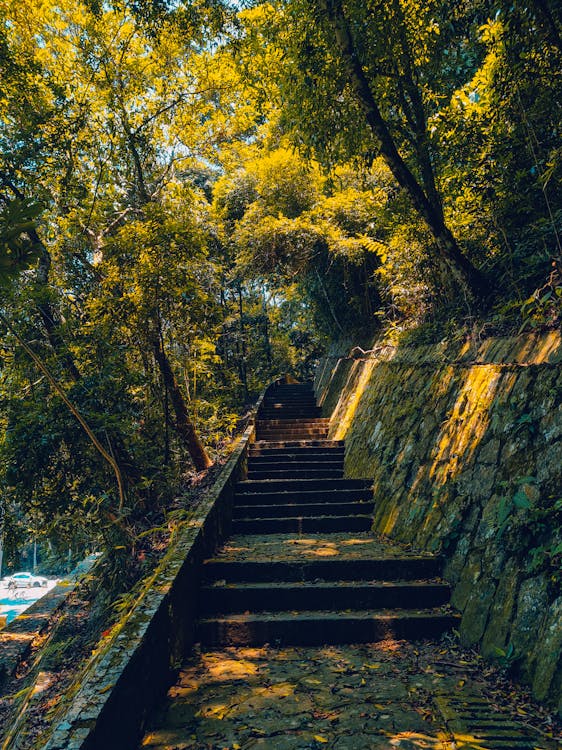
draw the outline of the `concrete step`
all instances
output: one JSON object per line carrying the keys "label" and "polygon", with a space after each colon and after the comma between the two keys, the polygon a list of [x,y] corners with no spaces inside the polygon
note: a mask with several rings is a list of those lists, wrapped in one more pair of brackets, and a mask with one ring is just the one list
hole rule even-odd
{"label": "concrete step", "polygon": [[343,465],[345,457],[343,451],[330,451],[317,448],[304,452],[296,453],[290,453],[287,451],[279,453],[259,452],[256,456],[253,452],[248,455],[249,462],[256,467],[270,465],[275,466],[301,464],[335,464]]}
{"label": "concrete step", "polygon": [[293,424],[289,419],[287,425],[279,424],[268,426],[258,422],[256,425],[256,431],[259,433],[270,433],[297,434],[305,436],[318,434],[327,435],[330,426],[326,424],[305,423],[307,422]]}
{"label": "concrete step", "polygon": [[342,478],[344,474],[343,466],[337,467],[309,468],[297,467],[291,467],[280,469],[275,469],[267,468],[263,470],[257,469],[248,469],[248,480],[272,479],[302,479],[325,478],[331,477],[336,478]]}
{"label": "concrete step", "polygon": [[311,383],[300,383],[296,384],[283,384],[271,387],[267,391],[266,396],[269,396],[279,394],[300,394],[307,393],[314,394],[314,390]]}
{"label": "concrete step", "polygon": [[358,501],[373,502],[372,490],[363,488],[355,489],[351,488],[332,491],[326,490],[308,491],[299,491],[242,493],[235,495],[234,505],[281,505],[292,503],[296,505],[344,503]]}
{"label": "concrete step", "polygon": [[323,515],[325,516],[302,517],[298,516],[279,518],[272,517],[258,518],[240,518],[232,520],[232,534],[269,534],[296,533],[353,532],[366,531],[370,530],[372,523],[372,515],[340,516]]}
{"label": "concrete step", "polygon": [[250,560],[230,562],[215,557],[204,561],[203,574],[205,582],[224,580],[228,583],[247,582],[285,582],[336,581],[381,580],[390,581],[414,579],[433,579],[441,575],[443,564],[442,557],[418,556],[412,556],[366,559],[341,559],[292,561],[280,560],[254,561]]}
{"label": "concrete step", "polygon": [[300,411],[307,412],[311,411],[315,413],[321,413],[322,407],[316,405],[315,401],[299,401],[287,402],[276,401],[266,402],[268,401],[262,403],[259,412],[259,416],[263,412],[275,412],[273,413],[288,411]]}
{"label": "concrete step", "polygon": [[265,395],[264,402],[309,401],[316,404],[316,396],[311,390],[301,390],[299,391],[274,391],[270,392]]}
{"label": "concrete step", "polygon": [[323,408],[318,405],[314,397],[288,397],[279,396],[281,397],[267,398],[260,404],[260,409],[269,410],[267,409],[282,410],[288,408],[297,408],[321,410]]}
{"label": "concrete step", "polygon": [[292,460],[312,460],[328,458],[332,460],[341,460],[345,457],[344,447],[327,448],[313,447],[306,447],[290,449],[266,449],[268,448],[256,449],[250,446],[249,457],[252,460],[266,461],[277,460],[281,461]]}
{"label": "concrete step", "polygon": [[300,421],[307,421],[313,419],[322,419],[320,412],[316,409],[266,409],[259,412],[257,416],[258,420],[280,419],[284,421],[292,421],[296,424]]}
{"label": "concrete step", "polygon": [[319,611],[331,609],[346,610],[403,609],[432,608],[447,604],[450,598],[450,589],[448,585],[437,581],[376,581],[330,582],[321,581],[302,583],[285,582],[222,584],[215,584],[202,587],[201,592],[202,616],[248,612],[278,612],[298,610]]}
{"label": "concrete step", "polygon": [[370,489],[372,485],[372,480],[368,479],[352,479],[345,478],[341,479],[301,479],[284,481],[282,480],[247,480],[239,482],[236,487],[236,494],[264,492],[268,493],[273,492],[302,492],[323,490],[324,491],[348,489]]}
{"label": "concrete step", "polygon": [[266,458],[262,460],[250,457],[248,461],[248,469],[252,471],[264,471],[305,470],[342,469],[344,464],[343,455],[338,459],[328,456],[324,459],[308,460],[296,459],[290,460],[279,460],[275,457]]}
{"label": "concrete step", "polygon": [[197,637],[204,648],[220,646],[259,646],[267,643],[282,646],[366,643],[390,639],[400,639],[415,640],[439,636],[459,624],[460,616],[451,613],[446,609],[396,610],[370,610],[358,612],[304,611],[297,614],[285,613],[234,614],[221,617],[202,618],[199,623]]}
{"label": "concrete step", "polygon": [[233,518],[257,519],[262,518],[284,518],[297,516],[302,517],[322,516],[326,515],[333,516],[347,516],[373,514],[373,502],[358,501],[346,503],[315,504],[291,503],[275,505],[268,504],[262,505],[255,504],[249,505],[236,505],[233,510]]}
{"label": "concrete step", "polygon": [[256,436],[258,440],[268,440],[274,442],[281,440],[302,440],[327,438],[328,434],[328,429],[300,430],[285,430],[282,428],[269,428],[265,430],[258,428],[256,431]]}
{"label": "concrete step", "polygon": [[257,426],[266,427],[274,427],[278,426],[289,427],[295,426],[299,427],[306,426],[308,427],[313,426],[320,426],[329,425],[330,420],[325,418],[315,418],[308,420],[304,420],[289,418],[282,418],[270,419],[257,418]]}
{"label": "concrete step", "polygon": [[264,450],[278,450],[285,451],[287,450],[319,448],[323,450],[326,448],[344,448],[344,441],[340,440],[334,440],[322,439],[320,440],[289,440],[267,441],[257,441],[253,443],[250,451],[252,455],[259,453]]}
{"label": "concrete step", "polygon": [[265,426],[260,423],[256,423],[256,432],[259,434],[267,433],[290,434],[300,433],[305,435],[317,433],[326,436],[329,429],[328,425],[317,425],[311,424],[298,427],[290,426],[283,426],[281,423],[273,426]]}
{"label": "concrete step", "polygon": [[324,448],[320,446],[289,448],[255,448],[252,446],[249,450],[249,456],[250,460],[270,461],[273,460],[310,460],[314,460],[317,455],[319,458],[330,457],[334,460],[342,460],[345,456],[345,452],[343,447]]}

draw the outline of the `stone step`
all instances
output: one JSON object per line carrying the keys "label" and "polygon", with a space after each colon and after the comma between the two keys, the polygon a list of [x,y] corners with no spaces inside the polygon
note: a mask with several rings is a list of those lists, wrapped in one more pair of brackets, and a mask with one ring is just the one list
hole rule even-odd
{"label": "stone step", "polygon": [[279,413],[286,411],[295,411],[310,412],[320,414],[322,410],[322,407],[318,406],[313,402],[307,402],[303,401],[299,402],[285,402],[274,401],[270,402],[266,402],[261,405],[258,415],[261,417],[262,413],[267,412]]}
{"label": "stone step", "polygon": [[323,458],[329,456],[334,460],[338,459],[340,460],[345,457],[345,451],[343,447],[324,448],[320,446],[285,448],[269,448],[265,447],[259,448],[252,447],[250,447],[248,455],[250,460],[257,459],[266,461],[275,460],[296,460],[300,459],[305,460],[312,459],[316,456]]}
{"label": "stone step", "polygon": [[329,461],[343,460],[345,455],[343,448],[331,448],[323,449],[316,447],[311,448],[283,449],[269,449],[265,448],[256,450],[250,447],[249,454],[249,460],[257,463],[298,461],[318,461],[331,460]]}
{"label": "stone step", "polygon": [[275,470],[290,468],[304,468],[308,469],[329,468],[336,468],[343,467],[344,463],[344,458],[343,454],[338,455],[324,454],[311,454],[308,456],[264,456],[256,457],[250,456],[248,460],[248,468],[252,470],[264,470],[268,469]]}
{"label": "stone step", "polygon": [[327,434],[329,428],[329,424],[317,423],[312,420],[293,423],[293,420],[288,420],[286,425],[280,423],[273,425],[269,425],[259,421],[256,424],[256,431],[259,432],[292,434],[297,433],[307,435],[317,433]]}
{"label": "stone step", "polygon": [[372,523],[372,515],[340,516],[326,515],[322,516],[304,517],[296,516],[281,518],[269,517],[257,518],[240,518],[232,520],[232,532],[236,534],[260,534],[305,533],[344,532],[357,532],[370,530]]}
{"label": "stone step", "polygon": [[267,433],[288,434],[303,434],[305,437],[309,434],[326,436],[329,429],[328,425],[306,425],[299,427],[284,427],[283,425],[279,424],[272,426],[264,426],[259,423],[256,426],[256,432],[259,434]]}
{"label": "stone step", "polygon": [[439,636],[459,624],[460,617],[443,609],[403,610],[399,611],[377,610],[356,612],[304,611],[297,614],[285,613],[236,614],[199,620],[197,638],[204,648],[220,646],[259,646],[269,644],[283,646],[367,643],[390,639],[416,640]]}
{"label": "stone step", "polygon": [[313,417],[298,419],[288,417],[277,419],[260,418],[256,422],[256,430],[290,430],[294,431],[311,430],[329,430],[329,423],[321,421],[319,418]]}
{"label": "stone step", "polygon": [[263,450],[271,451],[276,450],[286,451],[287,450],[319,448],[323,450],[327,448],[344,448],[344,441],[340,440],[333,440],[323,439],[321,440],[289,440],[267,441],[257,441],[253,443],[250,451],[252,455],[259,453]]}
{"label": "stone step", "polygon": [[338,459],[328,456],[324,459],[308,460],[304,460],[296,458],[292,460],[279,460],[276,458],[266,458],[262,460],[250,457],[248,461],[248,470],[266,472],[264,471],[307,470],[320,470],[343,469],[344,462],[343,456]]}
{"label": "stone step", "polygon": [[308,402],[312,403],[316,406],[316,398],[313,392],[309,391],[299,391],[295,392],[275,392],[266,394],[266,395],[262,403],[275,403]]}
{"label": "stone step", "polygon": [[233,519],[284,518],[297,516],[301,517],[324,516],[347,516],[372,514],[373,504],[372,500],[369,502],[327,503],[312,504],[292,503],[273,505],[269,504],[236,505],[233,509]]}
{"label": "stone step", "polygon": [[280,420],[283,422],[290,422],[296,426],[301,422],[306,422],[318,419],[323,419],[317,409],[287,409],[265,409],[259,412],[257,416],[258,421]]}
{"label": "stone step", "polygon": [[290,467],[282,469],[267,469],[262,470],[256,469],[248,469],[248,480],[273,479],[302,479],[325,478],[331,477],[336,478],[342,478],[344,474],[343,466],[337,467],[309,468],[297,467]]}
{"label": "stone step", "polygon": [[404,579],[430,579],[438,577],[442,573],[443,561],[441,557],[419,556],[411,556],[368,559],[345,559],[285,561],[280,559],[261,561],[246,560],[242,561],[224,561],[219,558],[212,558],[205,561],[203,567],[203,575],[206,582],[224,580],[229,583],[246,582],[273,582],[280,581],[289,582],[322,580],[327,581],[385,580],[390,581]]}
{"label": "stone step", "polygon": [[321,490],[326,491],[348,489],[370,489],[372,485],[372,480],[368,479],[353,479],[343,478],[341,479],[300,479],[284,481],[282,480],[247,480],[239,482],[236,487],[236,494],[264,492],[268,493],[273,492],[287,492],[316,491]]}
{"label": "stone step", "polygon": [[278,419],[289,422],[290,421],[295,423],[295,426],[300,421],[306,422],[307,421],[317,419],[322,419],[319,412],[315,409],[268,409],[258,412],[257,419],[267,421],[274,419]]}
{"label": "stone step", "polygon": [[329,582],[321,581],[302,583],[286,582],[223,584],[217,583],[201,587],[201,611],[204,616],[250,612],[278,612],[298,610],[319,611],[330,609],[349,610],[399,609],[434,608],[448,603],[450,596],[450,586],[438,581],[375,581]]}
{"label": "stone step", "polygon": [[282,505],[291,503],[295,505],[345,503],[362,500],[373,502],[372,490],[363,488],[355,489],[334,490],[300,491],[242,493],[235,495],[234,505]]}
{"label": "stone step", "polygon": [[310,379],[309,381],[305,381],[290,383],[277,383],[271,386],[272,391],[276,390],[299,389],[306,389],[313,390],[313,383]]}
{"label": "stone step", "polygon": [[319,439],[326,438],[328,434],[328,429],[321,429],[285,430],[282,428],[269,428],[265,429],[257,428],[255,437],[259,440],[267,440],[274,442],[281,440],[296,440]]}
{"label": "stone step", "polygon": [[305,426],[309,427],[312,426],[320,426],[329,425],[330,420],[325,418],[315,418],[308,420],[304,420],[289,418],[282,418],[270,419],[266,419],[258,418],[256,424],[257,426],[264,427],[274,427],[278,426],[289,427],[296,426],[300,427]]}
{"label": "stone step", "polygon": [[307,399],[301,398],[299,399],[267,399],[262,402],[259,409],[259,414],[263,411],[270,411],[281,412],[286,409],[291,410],[312,410],[316,412],[322,411],[322,407],[317,404],[314,398]]}
{"label": "stone step", "polygon": [[273,387],[267,390],[266,396],[281,394],[298,394],[309,393],[314,395],[314,389],[311,383],[306,384],[284,384]]}

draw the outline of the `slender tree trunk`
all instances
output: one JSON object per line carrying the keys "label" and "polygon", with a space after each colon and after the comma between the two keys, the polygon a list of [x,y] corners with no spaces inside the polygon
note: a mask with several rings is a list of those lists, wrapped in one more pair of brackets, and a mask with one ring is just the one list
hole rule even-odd
{"label": "slender tree trunk", "polygon": [[459,286],[478,298],[486,296],[490,290],[484,277],[461,251],[453,235],[445,223],[441,206],[432,203],[400,154],[388,127],[380,111],[356,51],[352,35],[340,0],[316,0],[317,6],[330,22],[342,60],[348,72],[351,84],[364,111],[368,125],[379,143],[381,154],[398,183],[408,194],[414,207],[431,231],[439,252]]}
{"label": "slender tree trunk", "polygon": [[169,395],[176,421],[176,428],[186,447],[198,472],[204,470],[211,466],[212,462],[206,451],[192,422],[183,396],[175,377],[159,336],[154,336],[152,343],[154,356],[160,370],[165,387]]}
{"label": "slender tree trunk", "polygon": [[246,336],[244,320],[243,303],[242,288],[240,282],[238,285],[238,300],[239,322],[240,344],[240,373],[246,399],[249,399],[249,394],[247,378],[247,368],[246,364],[247,360],[246,341]]}

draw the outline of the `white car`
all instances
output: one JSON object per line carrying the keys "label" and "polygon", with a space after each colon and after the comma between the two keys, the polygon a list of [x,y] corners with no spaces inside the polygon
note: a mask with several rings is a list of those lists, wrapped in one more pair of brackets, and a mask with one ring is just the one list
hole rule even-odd
{"label": "white car", "polygon": [[20,572],[4,578],[2,582],[9,589],[23,588],[38,587],[42,587],[48,585],[48,579],[38,576],[36,576],[28,572]]}

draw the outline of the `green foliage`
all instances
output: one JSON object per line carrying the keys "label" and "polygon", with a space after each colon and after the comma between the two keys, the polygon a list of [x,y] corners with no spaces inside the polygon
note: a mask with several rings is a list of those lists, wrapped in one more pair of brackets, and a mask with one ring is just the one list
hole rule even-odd
{"label": "green foliage", "polygon": [[498,665],[499,666],[505,669],[509,669],[513,667],[518,658],[512,643],[510,642],[505,649],[501,648],[497,646],[493,649],[492,656]]}
{"label": "green foliage", "polygon": [[6,287],[13,278],[32,264],[38,258],[41,248],[32,239],[38,217],[41,215],[43,208],[41,204],[25,198],[12,198],[0,211],[0,287]]}
{"label": "green foliage", "polygon": [[[458,335],[467,301],[451,300],[451,283],[431,234],[388,169],[336,43],[333,21],[318,2],[291,0],[242,7],[221,2],[94,2],[6,0],[0,10],[0,255],[1,313],[13,331],[4,331],[0,353],[0,492],[5,508],[5,542],[10,552],[39,531],[54,556],[84,547],[90,537],[109,546],[126,546],[152,514],[159,515],[189,474],[190,465],[154,353],[155,341],[162,346],[191,418],[213,457],[221,454],[244,406],[272,377],[288,371],[308,379],[327,339],[379,331],[404,339],[415,325],[417,342]],[[445,220],[466,257],[485,270],[495,290],[494,324],[524,330],[558,326],[562,313],[561,248],[560,36],[536,3],[354,2],[342,3],[363,72],[396,147],[426,194],[442,204]],[[516,528],[532,549],[533,565],[559,562],[557,543],[540,530],[540,511],[524,489],[530,482],[516,479],[506,488],[498,512],[505,538]],[[128,491],[126,512],[118,518],[113,476],[22,344],[27,343],[120,465]],[[513,406],[513,434],[522,440],[538,428],[533,418]],[[484,313],[472,307],[471,321]]]}

